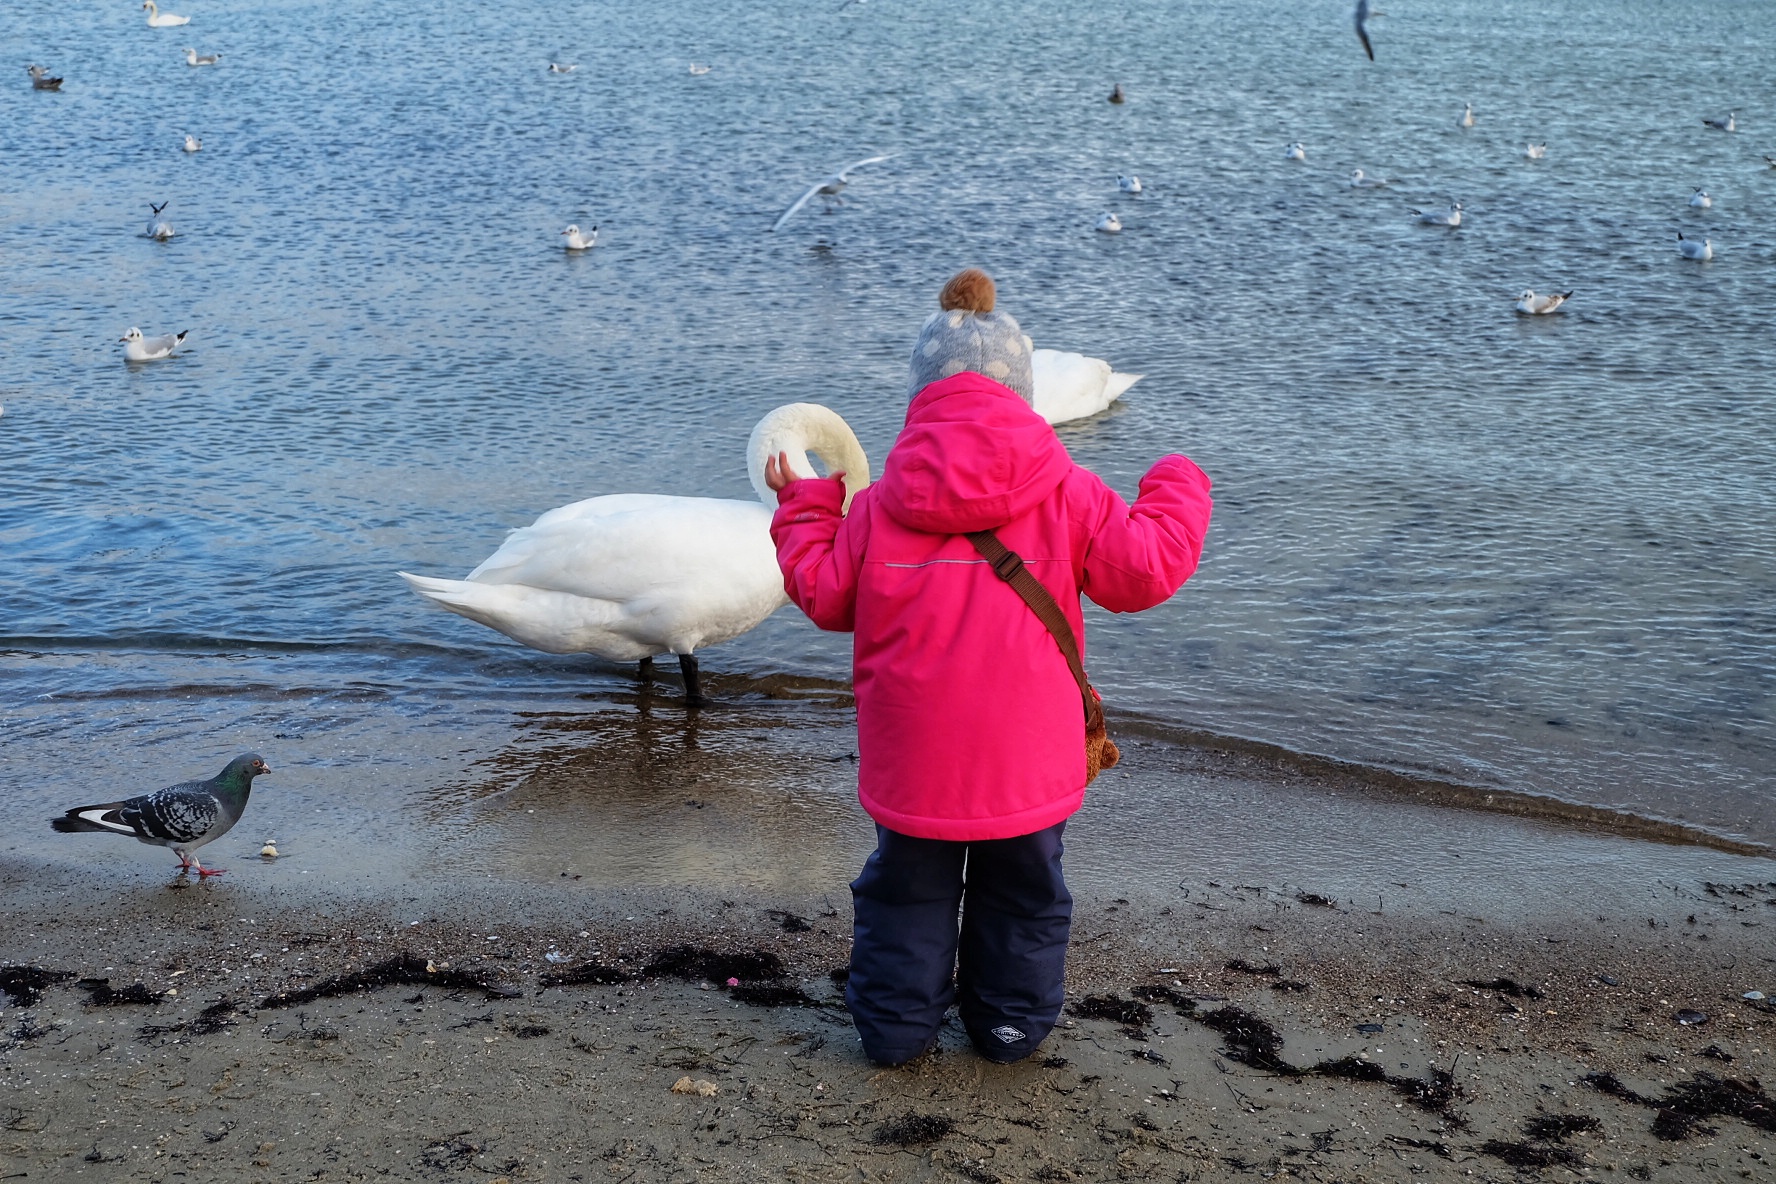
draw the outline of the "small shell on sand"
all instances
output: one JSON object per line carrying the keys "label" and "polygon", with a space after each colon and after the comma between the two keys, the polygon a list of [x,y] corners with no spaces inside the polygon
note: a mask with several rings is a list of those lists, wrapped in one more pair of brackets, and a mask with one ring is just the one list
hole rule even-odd
{"label": "small shell on sand", "polygon": [[717,1085],[707,1080],[699,1079],[694,1081],[690,1076],[686,1075],[677,1080],[671,1087],[671,1093],[707,1097],[714,1097],[717,1093]]}
{"label": "small shell on sand", "polygon": [[279,856],[275,839],[267,839],[261,849],[259,853],[261,857],[269,859],[274,859]]}

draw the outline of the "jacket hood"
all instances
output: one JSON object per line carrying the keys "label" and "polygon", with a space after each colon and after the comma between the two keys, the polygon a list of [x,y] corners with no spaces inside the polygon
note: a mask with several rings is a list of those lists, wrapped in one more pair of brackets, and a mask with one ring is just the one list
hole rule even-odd
{"label": "jacket hood", "polygon": [[956,534],[1000,526],[1025,513],[1053,492],[1073,468],[1072,460],[1048,423],[1012,390],[978,373],[964,372],[926,386],[911,401],[905,427],[887,457],[876,493],[886,511],[904,526],[927,533]]}

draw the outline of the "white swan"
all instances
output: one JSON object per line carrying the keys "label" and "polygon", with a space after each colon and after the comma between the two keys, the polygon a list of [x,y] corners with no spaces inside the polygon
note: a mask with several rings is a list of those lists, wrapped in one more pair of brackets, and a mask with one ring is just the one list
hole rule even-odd
{"label": "white swan", "polygon": [[1525,158],[1533,160],[1540,160],[1545,158],[1546,152],[1546,142],[1539,144],[1527,144],[1525,150]]}
{"label": "white swan", "polygon": [[1302,143],[1296,142],[1289,145],[1286,150],[1285,158],[1296,162],[1305,163],[1306,159],[1305,147]]}
{"label": "white swan", "polygon": [[1697,187],[1688,202],[1690,208],[1705,209],[1711,208],[1713,203],[1711,198],[1702,188]]}
{"label": "white swan", "polygon": [[202,150],[202,144],[201,140],[192,135],[188,134],[184,137],[183,150],[187,153],[194,153]]}
{"label": "white swan", "polygon": [[1140,194],[1144,191],[1142,183],[1138,176],[1134,175],[1123,176],[1119,175],[1117,179],[1118,187],[1121,192],[1133,194]]}
{"label": "white swan", "polygon": [[158,241],[166,241],[175,236],[175,232],[171,224],[162,215],[164,210],[170,202],[164,202],[157,205],[151,204],[152,215],[145,232],[147,236]]}
{"label": "white swan", "polygon": [[565,249],[569,251],[579,251],[589,249],[595,246],[599,227],[593,226],[589,232],[583,233],[577,224],[571,224],[560,233],[566,237]]}
{"label": "white swan", "polygon": [[1692,239],[1686,239],[1679,231],[1677,235],[1680,254],[1684,259],[1699,261],[1710,261],[1713,257],[1713,250],[1710,240],[1705,237],[1700,243]]}
{"label": "white swan", "polygon": [[815,475],[804,454],[812,451],[831,471],[845,472],[846,502],[870,481],[868,460],[851,429],[837,413],[815,403],[780,406],[758,422],[748,444],[748,471],[761,502],[650,494],[619,494],[592,498],[546,512],[530,526],[512,532],[498,550],[461,581],[400,574],[414,591],[451,611],[492,628],[529,647],[551,653],[593,653],[614,661],[641,661],[647,671],[655,654],[678,654],[689,706],[702,703],[696,650],[744,635],[788,601],[768,528],[778,501],[763,479],[766,458],[787,451],[799,476]]}
{"label": "white swan", "polygon": [[154,0],[145,0],[141,7],[149,12],[147,22],[150,27],[172,27],[181,26],[189,23],[190,17],[168,13],[164,14],[160,13]]}
{"label": "white swan", "polygon": [[195,49],[187,46],[184,50],[186,57],[186,64],[190,67],[197,67],[218,64],[220,57],[219,53],[204,55],[198,55]]}
{"label": "white swan", "polygon": [[1051,425],[1082,419],[1103,411],[1143,375],[1115,372],[1108,362],[1079,354],[1048,349],[1034,349],[1031,353],[1033,408]]}
{"label": "white swan", "polygon": [[188,332],[146,337],[139,328],[131,327],[120,340],[125,344],[125,360],[133,363],[160,359],[170,356],[177,347],[183,344]]}
{"label": "white swan", "polygon": [[1532,290],[1525,290],[1514,305],[1517,312],[1533,315],[1547,315],[1555,312],[1573,295],[1572,291],[1539,296]]}
{"label": "white swan", "polygon": [[1120,233],[1123,228],[1119,217],[1111,212],[1104,212],[1096,222],[1093,228],[1099,232],[1113,234]]}
{"label": "white swan", "polygon": [[1349,187],[1356,189],[1365,189],[1386,187],[1390,182],[1385,179],[1367,176],[1362,168],[1357,168],[1352,171]]}
{"label": "white swan", "polygon": [[1451,228],[1458,228],[1462,221],[1462,204],[1455,201],[1447,211],[1426,212],[1411,208],[1412,213],[1416,215],[1418,224]]}

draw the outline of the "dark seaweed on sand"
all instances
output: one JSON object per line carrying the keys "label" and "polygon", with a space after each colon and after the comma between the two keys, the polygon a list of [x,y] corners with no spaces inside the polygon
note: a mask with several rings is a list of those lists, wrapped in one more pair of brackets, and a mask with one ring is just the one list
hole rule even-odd
{"label": "dark seaweed on sand", "polygon": [[626,971],[597,962],[589,962],[558,972],[546,973],[540,976],[539,983],[543,988],[576,985],[614,985],[628,982],[637,976]]}
{"label": "dark seaweed on sand", "polygon": [[1521,984],[1509,978],[1499,977],[1491,980],[1458,980],[1464,985],[1478,989],[1493,990],[1506,995],[1536,1000],[1544,998],[1544,993],[1535,985]]}
{"label": "dark seaweed on sand", "polygon": [[1236,958],[1224,962],[1224,969],[1255,976],[1280,977],[1282,973],[1280,966],[1273,964],[1268,964],[1261,966]]}
{"label": "dark seaweed on sand", "polygon": [[823,1005],[797,987],[775,984],[743,983],[729,990],[730,996],[737,1001],[755,1006],[768,1007],[798,1006],[807,1007],[819,1007]]}
{"label": "dark seaweed on sand", "polygon": [[785,968],[781,959],[768,951],[758,950],[724,953],[712,949],[684,944],[661,949],[643,969],[642,974],[655,977],[671,977],[691,981],[703,979],[719,982],[734,978],[744,983],[754,980],[777,980],[785,976]]}
{"label": "dark seaweed on sand", "polygon": [[953,1120],[945,1116],[909,1113],[899,1118],[886,1122],[873,1133],[872,1140],[875,1144],[906,1146],[934,1142],[950,1134],[955,1125]]}
{"label": "dark seaweed on sand", "polygon": [[1490,1139],[1480,1145],[1480,1152],[1502,1160],[1513,1167],[1539,1169],[1555,1166],[1577,1167],[1583,1165],[1583,1157],[1573,1149],[1557,1144],[1526,1142],[1512,1142]]}
{"label": "dark seaweed on sand", "polygon": [[35,1006],[40,1000],[42,988],[76,978],[74,972],[46,970],[35,966],[9,965],[0,967],[0,992],[12,998],[18,1006],[27,1007]]}
{"label": "dark seaweed on sand", "polygon": [[89,992],[89,1005],[96,1006],[151,1005],[160,1001],[161,995],[148,989],[144,984],[138,982],[122,989],[112,989],[107,978],[83,978],[76,984]]}
{"label": "dark seaweed on sand", "polygon": [[138,1037],[146,1041],[170,1034],[181,1032],[191,1036],[201,1036],[213,1034],[233,1025],[234,1021],[232,1017],[238,1013],[238,1004],[233,1000],[224,998],[202,1010],[194,1019],[167,1025],[147,1024],[138,1029]]}
{"label": "dark seaweed on sand", "polygon": [[267,1008],[285,1008],[315,1001],[393,985],[430,985],[449,988],[483,990],[492,998],[513,998],[521,994],[514,989],[467,971],[427,968],[431,965],[426,958],[403,954],[354,972],[336,976],[305,989],[279,992],[267,997],[260,1006]]}
{"label": "dark seaweed on sand", "polygon": [[1594,1133],[1601,1130],[1602,1122],[1593,1116],[1580,1114],[1563,1114],[1559,1115],[1541,1115],[1528,1120],[1525,1125],[1525,1134],[1529,1139],[1544,1141],[1562,1141],[1576,1133]]}
{"label": "dark seaweed on sand", "polygon": [[1139,1002],[1122,999],[1113,995],[1089,995],[1069,1006],[1069,1010],[1075,1015],[1085,1019],[1107,1020],[1126,1025],[1144,1027],[1152,1022],[1153,1016],[1151,1008]]}
{"label": "dark seaweed on sand", "polygon": [[1131,993],[1140,999],[1157,1004],[1162,1003],[1172,1005],[1180,1015],[1190,1016],[1195,1010],[1197,1005],[1196,1000],[1168,986],[1155,984],[1136,986]]}
{"label": "dark seaweed on sand", "polygon": [[1757,1081],[1718,1076],[1705,1071],[1698,1071],[1693,1077],[1668,1087],[1663,1097],[1654,1099],[1638,1094],[1609,1072],[1589,1073],[1583,1080],[1595,1089],[1633,1103],[1655,1108],[1657,1112],[1651,1130],[1659,1139],[1678,1142],[1693,1133],[1713,1134],[1715,1129],[1706,1125],[1706,1119],[1718,1116],[1734,1117],[1764,1131],[1776,1133],[1776,1104]]}

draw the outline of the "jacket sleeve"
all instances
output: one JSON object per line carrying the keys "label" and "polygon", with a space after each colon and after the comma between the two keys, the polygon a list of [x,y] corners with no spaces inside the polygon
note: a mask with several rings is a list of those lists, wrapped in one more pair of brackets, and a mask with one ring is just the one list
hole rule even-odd
{"label": "jacket sleeve", "polygon": [[1196,569],[1211,516],[1210,480],[1191,460],[1176,454],[1160,458],[1141,479],[1137,498],[1131,506],[1094,475],[1087,473],[1097,495],[1087,520],[1088,537],[1081,576],[1081,590],[1096,603],[1113,612],[1143,611],[1170,598]]}
{"label": "jacket sleeve", "polygon": [[848,632],[854,629],[858,563],[862,522],[854,499],[852,517],[842,516],[844,485],[839,479],[805,479],[792,482],[779,493],[779,507],[770,526],[787,595],[821,630]]}

